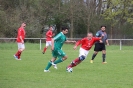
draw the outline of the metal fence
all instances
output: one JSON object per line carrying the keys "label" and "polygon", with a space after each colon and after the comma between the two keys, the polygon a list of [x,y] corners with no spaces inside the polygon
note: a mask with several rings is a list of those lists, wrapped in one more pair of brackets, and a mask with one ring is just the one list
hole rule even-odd
{"label": "metal fence", "polygon": [[[122,50],[122,46],[124,45],[129,46],[133,45],[133,39],[108,39],[112,46],[113,45],[119,45],[120,48],[118,49]],[[25,38],[25,40],[39,40],[40,47],[39,45],[40,51],[42,47],[42,40],[45,40],[47,38]],[[10,42],[5,40],[14,40],[15,42],[16,38],[0,38],[0,42],[3,40],[7,42]],[[69,40],[75,40],[76,41],[82,39],[80,38],[66,38]],[[126,42],[126,43],[125,44],[125,42]],[[130,43],[129,44],[129,42],[130,42]]]}

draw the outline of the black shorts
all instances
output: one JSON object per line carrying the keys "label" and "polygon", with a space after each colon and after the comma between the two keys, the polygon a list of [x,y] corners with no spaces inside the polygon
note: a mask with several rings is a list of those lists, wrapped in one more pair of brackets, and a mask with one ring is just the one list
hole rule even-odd
{"label": "black shorts", "polygon": [[106,50],[105,44],[103,43],[95,43],[94,51],[99,51]]}

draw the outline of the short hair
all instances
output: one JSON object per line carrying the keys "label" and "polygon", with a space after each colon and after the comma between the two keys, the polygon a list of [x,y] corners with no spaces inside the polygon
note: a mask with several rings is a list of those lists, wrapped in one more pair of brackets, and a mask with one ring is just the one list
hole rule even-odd
{"label": "short hair", "polygon": [[93,36],[93,33],[91,32],[86,33],[88,34],[92,34]]}
{"label": "short hair", "polygon": [[25,24],[26,26],[26,23],[24,21],[21,25],[21,26]]}
{"label": "short hair", "polygon": [[26,22],[21,23],[24,24],[26,24]]}
{"label": "short hair", "polygon": [[67,29],[68,31],[68,28],[66,27],[62,27],[62,31],[65,31]]}
{"label": "short hair", "polygon": [[106,28],[106,26],[102,25],[101,28],[104,27]]}

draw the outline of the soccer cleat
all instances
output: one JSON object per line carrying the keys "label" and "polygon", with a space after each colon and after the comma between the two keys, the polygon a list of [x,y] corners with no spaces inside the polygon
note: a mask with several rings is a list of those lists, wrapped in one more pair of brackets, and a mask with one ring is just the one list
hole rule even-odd
{"label": "soccer cleat", "polygon": [[70,67],[69,67],[65,70],[68,72],[73,72],[73,69]]}
{"label": "soccer cleat", "polygon": [[44,72],[51,72],[48,70],[44,70]]}
{"label": "soccer cleat", "polygon": [[101,63],[106,64],[108,62],[103,62]]}
{"label": "soccer cleat", "polygon": [[18,57],[15,55],[14,56],[14,57],[17,61]]}
{"label": "soccer cleat", "polygon": [[21,60],[21,58],[19,59],[15,59],[17,60]]}
{"label": "soccer cleat", "polygon": [[45,54],[45,52],[42,52],[42,54]]}
{"label": "soccer cleat", "polygon": [[56,63],[55,65],[52,61],[51,64],[55,67],[53,68],[58,69]]}
{"label": "soccer cleat", "polygon": [[93,60],[90,60],[90,63],[93,63]]}
{"label": "soccer cleat", "polygon": [[16,60],[20,60],[22,59],[18,58],[18,56],[14,55],[14,57]]}
{"label": "soccer cleat", "polygon": [[56,63],[54,66],[55,69],[58,69]]}

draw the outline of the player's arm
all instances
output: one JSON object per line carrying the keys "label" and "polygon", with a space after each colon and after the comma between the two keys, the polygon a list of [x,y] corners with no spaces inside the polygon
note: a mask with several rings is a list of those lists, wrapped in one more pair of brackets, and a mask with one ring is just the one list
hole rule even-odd
{"label": "player's arm", "polygon": [[51,50],[54,50],[54,38],[52,38],[51,43]]}
{"label": "player's arm", "polygon": [[95,42],[100,41],[100,43],[102,43],[102,39],[101,41],[102,37],[94,37],[94,40]]}
{"label": "player's arm", "polygon": [[100,37],[101,35],[99,31],[96,33],[96,37]]}
{"label": "player's arm", "polygon": [[108,39],[106,39],[106,44],[109,45]]}
{"label": "player's arm", "polygon": [[[96,37],[100,38],[100,40],[98,40],[100,43],[103,43],[102,39],[104,36],[105,35],[100,35],[102,34],[98,31],[96,34]],[[97,40],[96,40],[96,41],[97,41]]]}
{"label": "player's arm", "polygon": [[73,48],[74,50],[80,45],[83,43],[84,39],[80,39],[82,40],[77,41],[74,47]]}
{"label": "player's arm", "polygon": [[46,34],[46,36],[52,38],[52,33],[48,31]]}
{"label": "player's arm", "polygon": [[106,39],[106,44],[109,45],[108,38],[107,36]]}

